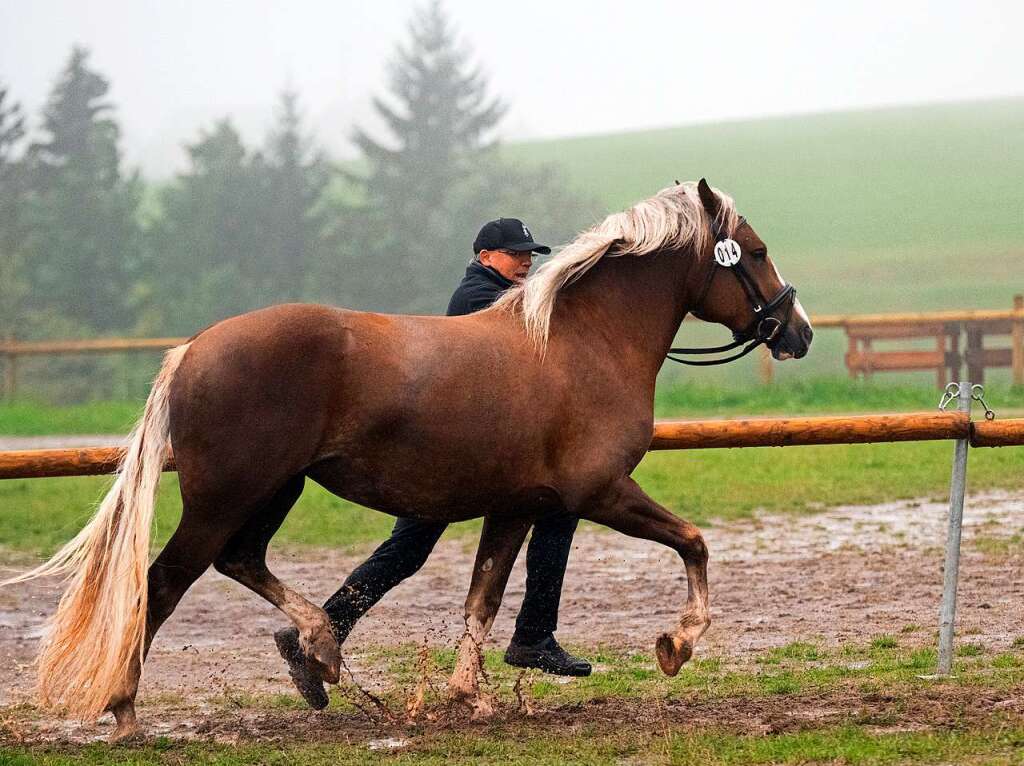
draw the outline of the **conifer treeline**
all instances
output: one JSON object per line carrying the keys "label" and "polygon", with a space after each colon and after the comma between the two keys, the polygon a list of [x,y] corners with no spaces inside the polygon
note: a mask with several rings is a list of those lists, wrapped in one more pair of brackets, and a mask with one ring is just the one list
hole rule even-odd
{"label": "conifer treeline", "polygon": [[[544,241],[562,242],[600,213],[597,206],[570,192],[552,167],[511,167],[496,150],[495,133],[506,107],[492,96],[438,2],[417,11],[391,63],[388,95],[373,102],[388,131],[382,138],[359,129],[352,135],[362,159],[343,167],[327,158],[304,131],[298,94],[286,90],[280,97],[273,129],[259,147],[246,146],[229,117],[203,128],[187,146],[188,167],[167,184],[149,184],[122,162],[120,131],[106,78],[91,67],[87,50],[74,49],[47,101],[35,132],[5,83],[0,83],[0,334],[24,338],[87,337],[107,334],[187,335],[223,317],[282,301],[307,300],[381,311],[440,313],[471,255],[470,245],[481,222],[500,215],[522,216]],[[80,369],[95,376],[96,366],[67,362],[60,375]]]}

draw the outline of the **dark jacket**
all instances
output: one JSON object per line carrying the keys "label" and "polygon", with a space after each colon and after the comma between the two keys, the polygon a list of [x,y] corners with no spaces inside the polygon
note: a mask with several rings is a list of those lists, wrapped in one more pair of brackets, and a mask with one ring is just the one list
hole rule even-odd
{"label": "dark jacket", "polygon": [[492,268],[486,266],[475,260],[467,267],[465,275],[452,296],[447,311],[447,315],[454,316],[470,314],[488,307],[496,301],[502,293],[514,284]]}

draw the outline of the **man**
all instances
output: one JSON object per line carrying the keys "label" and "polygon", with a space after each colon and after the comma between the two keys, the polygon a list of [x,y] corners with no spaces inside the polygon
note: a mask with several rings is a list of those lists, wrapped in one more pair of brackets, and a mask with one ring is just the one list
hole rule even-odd
{"label": "man", "polygon": [[[557,675],[588,676],[592,665],[565,652],[554,638],[563,577],[578,518],[563,514],[545,516],[535,523],[527,552],[527,574],[526,591],[513,636],[505,654],[505,662],[518,667],[536,668]],[[339,589],[324,605],[339,644],[344,642],[357,620],[392,588],[416,572],[424,563],[448,524],[399,517],[390,538],[380,545],[368,560],[354,570]],[[447,312],[449,316],[469,314],[491,306],[504,291],[527,278],[534,253],[549,254],[551,248],[534,242],[531,233],[519,219],[501,218],[484,224],[473,243],[474,258],[450,301]],[[298,629],[292,627],[278,630],[274,639],[298,690],[312,707],[322,710],[329,702],[321,680],[308,670],[298,642]]]}

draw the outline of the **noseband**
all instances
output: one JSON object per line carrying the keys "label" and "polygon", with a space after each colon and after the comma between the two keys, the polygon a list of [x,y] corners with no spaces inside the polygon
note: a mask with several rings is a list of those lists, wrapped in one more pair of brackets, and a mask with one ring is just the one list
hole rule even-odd
{"label": "noseband", "polygon": [[[666,358],[679,363],[694,366],[709,366],[723,364],[742,358],[761,344],[770,346],[780,338],[790,320],[795,302],[796,288],[786,281],[771,300],[766,300],[755,282],[746,270],[742,262],[742,250],[736,241],[726,236],[717,223],[713,222],[712,226],[716,242],[714,249],[714,263],[710,270],[696,305],[701,306],[710,289],[713,279],[720,269],[727,269],[737,277],[753,309],[756,318],[745,330],[733,332],[733,343],[716,347],[694,348],[670,348]],[[747,344],[740,352],[726,358],[711,360],[688,360],[677,357],[672,354],[688,354],[699,355],[723,353],[737,348]],[[773,316],[774,311],[788,300],[788,308],[783,319]],[[738,225],[742,225],[746,219],[740,217]]]}

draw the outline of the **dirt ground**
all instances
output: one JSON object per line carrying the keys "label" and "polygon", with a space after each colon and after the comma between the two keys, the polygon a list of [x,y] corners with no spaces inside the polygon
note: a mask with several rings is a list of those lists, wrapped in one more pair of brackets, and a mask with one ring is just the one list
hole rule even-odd
{"label": "dirt ground", "polygon": [[[930,636],[938,619],[946,519],[946,503],[915,501],[865,507],[843,507],[808,516],[763,515],[756,520],[705,527],[711,557],[712,624],[696,656],[742,658],[797,640],[812,640],[826,646],[896,632],[908,624],[923,626]],[[280,615],[261,599],[211,570],[192,588],[158,636],[146,668],[139,700],[146,709],[163,698],[179,700],[159,714],[144,710],[150,732],[179,736],[208,735],[225,721],[197,725],[210,698],[231,692],[294,693],[270,636],[283,622]],[[577,535],[567,572],[558,638],[585,655],[600,645],[651,653],[655,636],[672,625],[685,598],[685,576],[675,554],[656,545],[588,527]],[[983,493],[967,498],[957,633],[998,652],[1024,633],[1024,551],[1016,552],[1007,539],[1024,531],[1024,493]],[[423,571],[394,591],[359,624],[345,645],[345,656],[357,679],[371,688],[376,681],[365,650],[413,642],[452,647],[461,632],[461,606],[469,580],[473,542],[443,539]],[[36,583],[0,590],[0,708],[32,701],[30,664],[45,616],[52,612],[58,593],[54,583]],[[273,552],[272,570],[318,602],[326,598],[367,551],[351,556],[328,550],[293,549]],[[500,649],[507,642],[523,592],[524,566],[520,556],[488,646]],[[86,726],[32,715],[31,730],[46,738],[86,738],[109,731],[109,722]],[[236,713],[249,733],[279,731],[281,712]],[[687,721],[721,722],[730,712],[705,701],[703,714],[689,708]],[[780,711],[747,709],[752,730],[771,729]],[[843,700],[808,699],[806,715],[825,716]],[[320,722],[360,728],[348,716],[319,718]],[[991,704],[1016,706],[1014,693]],[[607,715],[631,720],[627,706]],[[191,710],[179,709],[184,698]]]}

